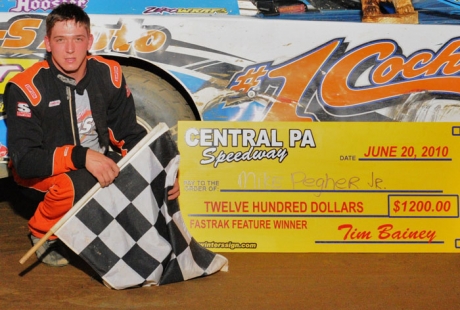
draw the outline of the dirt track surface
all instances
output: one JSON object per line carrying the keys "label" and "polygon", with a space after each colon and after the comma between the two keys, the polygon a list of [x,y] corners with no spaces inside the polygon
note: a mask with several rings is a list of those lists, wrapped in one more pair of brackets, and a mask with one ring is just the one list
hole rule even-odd
{"label": "dirt track surface", "polygon": [[33,210],[32,206],[19,197],[15,187],[8,179],[0,180],[0,309],[174,309],[367,309],[460,309],[460,256],[456,254],[329,254],[221,253],[229,259],[229,272],[222,272],[203,278],[157,287],[140,288],[118,291],[105,287],[91,269],[77,257],[73,257],[71,265],[63,268],[54,268],[38,263],[34,255],[22,266],[18,261],[29,249],[27,219]]}

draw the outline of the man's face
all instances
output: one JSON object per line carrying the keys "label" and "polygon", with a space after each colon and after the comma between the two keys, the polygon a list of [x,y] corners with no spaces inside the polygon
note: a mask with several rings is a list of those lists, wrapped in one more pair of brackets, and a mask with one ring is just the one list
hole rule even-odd
{"label": "man's face", "polygon": [[53,28],[52,28],[50,36],[45,36],[45,43],[47,51],[51,52],[53,62],[60,71],[73,78],[78,82],[84,77],[86,70],[86,58],[87,52],[90,48],[93,42],[93,37],[83,25],[75,23],[72,19],[68,21],[64,21],[56,22]]}

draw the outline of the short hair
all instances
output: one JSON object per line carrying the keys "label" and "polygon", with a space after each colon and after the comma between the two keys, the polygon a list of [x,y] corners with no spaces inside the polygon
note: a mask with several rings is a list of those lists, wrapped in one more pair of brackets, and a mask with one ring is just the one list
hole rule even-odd
{"label": "short hair", "polygon": [[70,3],[62,3],[53,9],[49,14],[46,19],[46,35],[50,36],[53,28],[56,23],[57,22],[73,20],[76,23],[82,25],[90,32],[90,19],[86,12],[80,7],[74,4]]}

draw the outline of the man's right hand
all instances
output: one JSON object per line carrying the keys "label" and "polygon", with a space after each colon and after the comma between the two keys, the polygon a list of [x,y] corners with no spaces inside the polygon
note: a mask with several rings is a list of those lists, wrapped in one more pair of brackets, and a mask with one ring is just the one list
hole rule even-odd
{"label": "man's right hand", "polygon": [[118,175],[120,170],[116,163],[108,157],[100,153],[93,150],[89,149],[86,154],[86,161],[85,166],[88,171],[97,179],[101,186],[101,187],[105,187],[111,184]]}

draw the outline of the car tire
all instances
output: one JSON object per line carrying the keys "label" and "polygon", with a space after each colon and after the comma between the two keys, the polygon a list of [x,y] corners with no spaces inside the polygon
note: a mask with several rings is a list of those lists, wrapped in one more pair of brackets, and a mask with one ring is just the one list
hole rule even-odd
{"label": "car tire", "polygon": [[174,141],[177,141],[177,125],[179,120],[196,120],[195,114],[190,106],[183,96],[169,83],[160,77],[148,71],[143,70],[136,67],[127,66],[123,66],[122,70],[128,85],[133,95],[135,103],[138,122],[149,130],[156,126],[160,122],[166,123],[170,129]]}

